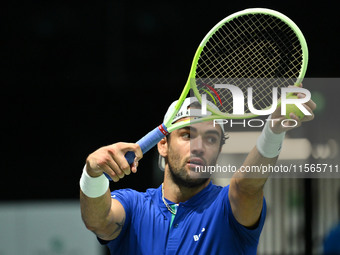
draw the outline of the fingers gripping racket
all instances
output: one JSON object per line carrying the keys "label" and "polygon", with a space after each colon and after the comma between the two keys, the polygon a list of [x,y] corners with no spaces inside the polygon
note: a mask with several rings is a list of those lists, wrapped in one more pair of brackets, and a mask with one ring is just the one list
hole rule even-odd
{"label": "fingers gripping racket", "polygon": [[[188,79],[174,110],[161,125],[157,127],[137,142],[144,154],[159,142],[167,134],[177,129],[196,123],[216,119],[231,119],[250,118],[258,116],[246,109],[242,115],[233,115],[233,99],[230,91],[211,87],[215,84],[225,84],[232,80],[233,84],[243,91],[248,87],[252,87],[254,91],[252,98],[255,109],[264,110],[272,107],[272,87],[287,87],[292,84],[296,86],[301,83],[307,69],[308,55],[307,45],[303,34],[294,22],[279,12],[267,9],[256,8],[254,9],[247,9],[233,14],[225,18],[213,27],[204,38],[197,49],[192,63]],[[208,94],[210,100],[218,107],[212,107],[207,103],[207,109],[212,115],[173,123],[174,118],[180,109],[190,90],[198,100],[202,103],[202,94]],[[136,154],[130,151],[125,156],[129,164],[133,163]],[[269,87],[266,79],[272,80]]]}

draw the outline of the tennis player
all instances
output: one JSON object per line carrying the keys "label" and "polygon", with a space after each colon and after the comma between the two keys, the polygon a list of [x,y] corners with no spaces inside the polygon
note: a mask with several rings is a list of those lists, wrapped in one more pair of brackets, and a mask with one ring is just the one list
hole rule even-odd
{"label": "tennis player", "polygon": [[[96,234],[100,243],[107,245],[112,254],[213,254],[256,254],[260,234],[264,224],[266,213],[266,205],[262,190],[269,174],[243,172],[239,170],[233,176],[228,187],[222,187],[212,184],[210,177],[196,170],[215,165],[225,140],[224,125],[214,125],[210,122],[203,122],[176,130],[158,143],[159,156],[164,160],[164,181],[157,189],[149,189],[144,193],[128,189],[117,190],[110,192],[109,183],[103,172],[109,175],[116,182],[126,175],[137,172],[138,161],[143,157],[141,150],[137,144],[129,143],[116,143],[99,149],[88,156],[80,182],[81,191],[80,196],[82,218],[87,228]],[[255,146],[246,158],[243,166],[272,165],[276,163],[286,131],[293,129],[281,126],[280,121],[273,121],[266,124]],[[188,97],[173,122],[188,118],[196,117],[197,110]],[[296,120],[299,127],[302,122],[313,120],[313,111],[317,107],[312,100],[303,105],[312,113],[300,120],[291,112],[290,117]],[[134,163],[130,167],[124,156],[127,151],[133,151],[136,155]],[[279,107],[272,115],[272,119],[282,120],[286,118],[280,115]],[[167,112],[172,112],[173,103]],[[274,123],[272,127],[269,123]]]}

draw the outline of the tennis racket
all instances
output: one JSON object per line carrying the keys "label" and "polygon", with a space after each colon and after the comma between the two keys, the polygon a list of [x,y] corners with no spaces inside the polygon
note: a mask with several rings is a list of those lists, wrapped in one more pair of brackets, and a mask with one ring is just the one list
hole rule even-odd
{"label": "tennis racket", "polygon": [[[228,119],[251,118],[257,116],[246,107],[242,115],[233,115],[233,97],[229,90],[213,87],[214,84],[232,84],[246,93],[248,86],[253,88],[252,100],[254,107],[259,110],[265,110],[272,106],[272,90],[273,86],[280,88],[292,85],[298,86],[304,77],[307,68],[308,56],[308,50],[306,41],[302,33],[295,23],[286,16],[274,10],[259,8],[254,8],[237,12],[223,19],[210,30],[197,48],[186,84],[173,111],[163,123],[150,132],[137,142],[140,146],[143,154],[152,148],[167,134],[177,129],[196,123],[216,119]],[[207,94],[206,98],[217,107],[211,107],[209,103],[206,106],[211,115],[203,117],[172,123],[183,102],[190,92],[202,103],[202,94]],[[134,161],[135,155],[132,151],[126,153],[125,157],[130,164]]]}

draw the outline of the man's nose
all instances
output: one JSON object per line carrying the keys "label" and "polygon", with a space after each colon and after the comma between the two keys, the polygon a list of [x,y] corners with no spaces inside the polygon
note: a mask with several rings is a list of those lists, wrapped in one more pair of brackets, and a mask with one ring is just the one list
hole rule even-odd
{"label": "man's nose", "polygon": [[204,153],[205,149],[203,140],[201,136],[198,136],[190,140],[190,149],[192,154],[200,155]]}

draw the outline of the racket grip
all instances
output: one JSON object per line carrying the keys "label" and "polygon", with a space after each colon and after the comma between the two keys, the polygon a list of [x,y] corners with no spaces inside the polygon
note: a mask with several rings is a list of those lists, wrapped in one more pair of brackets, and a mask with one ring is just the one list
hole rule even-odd
{"label": "racket grip", "polygon": [[[144,154],[156,145],[161,139],[165,137],[168,133],[167,129],[164,124],[162,124],[157,127],[151,131],[142,138],[136,142],[140,147],[142,151],[143,155]],[[135,157],[135,153],[131,151],[130,151],[125,154],[126,161],[127,160],[130,165],[134,162]],[[110,180],[113,180],[105,173],[104,173],[106,177]]]}

